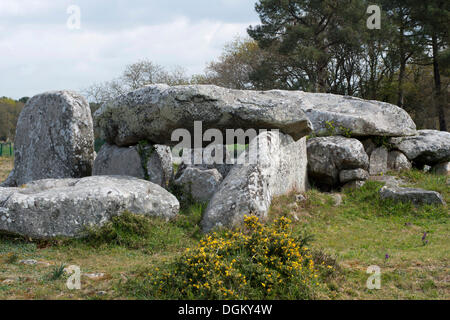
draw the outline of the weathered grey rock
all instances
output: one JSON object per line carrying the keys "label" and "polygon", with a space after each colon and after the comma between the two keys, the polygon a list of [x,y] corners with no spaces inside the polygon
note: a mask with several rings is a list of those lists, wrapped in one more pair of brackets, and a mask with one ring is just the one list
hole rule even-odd
{"label": "weathered grey rock", "polygon": [[352,181],[347,183],[341,188],[344,190],[354,190],[362,188],[365,185],[366,181]]}
{"label": "weathered grey rock", "polygon": [[[185,168],[191,167],[195,167],[204,170],[212,169],[216,169],[222,176],[224,179],[227,176],[233,166],[234,160],[231,154],[228,149],[226,145],[212,145],[205,148],[193,149],[185,149],[181,158],[181,164],[177,173],[176,179],[180,176]],[[174,150],[175,153],[178,152]]]}
{"label": "weathered grey rock", "polygon": [[173,168],[172,153],[170,147],[166,146],[158,145],[152,146],[151,153],[148,157],[148,160],[146,166],[149,181],[157,184],[167,189],[173,176]]}
{"label": "weathered grey rock", "polygon": [[87,227],[101,227],[114,216],[119,215],[126,211],[149,216],[156,216],[169,219],[175,217],[179,210],[179,202],[174,196],[159,186],[150,182],[131,177],[119,176],[99,176],[80,179],[41,180],[30,183],[22,188],[0,188],[0,231],[40,239],[46,239],[60,236],[67,237],[76,237],[81,236]]}
{"label": "weathered grey rock", "polygon": [[396,138],[390,139],[390,143],[397,149],[404,153],[408,159],[419,165],[435,165],[441,163],[450,161],[450,133],[441,131],[429,130],[420,130],[416,136]]}
{"label": "weathered grey rock", "polygon": [[339,184],[339,173],[343,170],[348,170],[361,168],[367,171],[369,164],[369,159],[361,142],[356,139],[346,138],[338,136],[332,137],[323,137],[310,139],[307,144],[308,152],[308,173],[311,180],[319,186],[333,186]]}
{"label": "weathered grey rock", "polygon": [[362,169],[355,169],[351,170],[342,170],[339,175],[340,179],[340,182],[344,184],[348,182],[356,180],[359,181],[364,181],[369,179],[369,174],[366,170]]}
{"label": "weathered grey rock", "polygon": [[145,179],[161,186],[167,188],[172,177],[173,172],[172,155],[170,147],[158,145],[152,146],[145,146],[119,147],[105,143],[102,147],[96,159],[94,165],[93,175],[98,176],[119,175],[135,177],[141,179]]}
{"label": "weathered grey rock", "polygon": [[[208,206],[201,224],[204,231],[208,232],[217,227],[230,227],[238,225],[242,222],[245,215],[255,214],[262,219],[266,218],[273,197],[289,193],[291,191],[305,192],[308,184],[307,179],[307,163],[306,138],[296,142],[290,136],[274,132],[266,132],[261,134],[250,143],[249,150],[242,154],[238,160],[241,163],[247,158],[246,164],[240,164],[236,164],[222,183],[210,202]],[[259,152],[254,152],[256,145]]]}
{"label": "weathered grey rock", "polygon": [[0,182],[0,187],[11,187],[15,186],[16,182],[15,181],[15,174],[14,169],[13,169],[8,176],[6,180],[1,183]]}
{"label": "weathered grey rock", "polygon": [[106,143],[101,147],[94,164],[93,175],[96,176],[118,175],[135,177],[141,179],[145,179],[145,172],[142,163],[141,157],[136,146],[122,148]]}
{"label": "weathered grey rock", "polygon": [[184,172],[174,181],[174,185],[181,187],[185,194],[190,194],[194,200],[202,202],[208,202],[213,196],[218,189],[223,180],[222,175],[215,169],[208,169],[202,170],[198,168],[194,167],[189,167],[182,171]]}
{"label": "weathered grey rock", "polygon": [[387,186],[390,187],[400,187],[401,185],[405,185],[406,183],[405,181],[399,178],[392,176],[386,175],[382,175],[384,176],[372,176],[368,179],[371,181],[373,181],[383,183]]}
{"label": "weathered grey rock", "polygon": [[389,136],[393,137],[414,135],[416,132],[416,125],[406,111],[394,105],[382,102],[365,100],[353,97],[318,93],[308,93],[300,91],[276,91],[280,97],[285,98],[289,97],[297,100],[297,104],[307,115],[313,124],[314,130],[317,135],[328,135],[329,131],[327,127],[327,122],[332,122],[335,129],[335,134],[339,134],[344,135],[348,129],[354,137],[359,136]]}
{"label": "weathered grey rock", "polygon": [[312,128],[310,121],[298,106],[295,100],[287,98],[280,98],[270,92],[264,92],[237,90],[232,90],[210,85],[195,85],[170,87],[166,85],[151,85],[122,96],[104,104],[95,114],[95,123],[103,139],[111,143],[121,146],[133,145],[142,140],[147,140],[155,144],[174,145],[178,143],[171,140],[173,131],[180,128],[185,129],[194,135],[194,121],[201,121],[203,130],[212,129],[221,130],[225,134],[226,129],[278,129],[298,140],[311,132]]}
{"label": "weathered grey rock", "polygon": [[439,164],[435,166],[434,166],[432,170],[435,174],[439,175],[450,176],[450,162],[446,162],[444,163]]}
{"label": "weathered grey rock", "polygon": [[308,199],[304,196],[306,195],[301,194],[297,194],[295,198],[296,199],[296,203],[305,203],[307,200]]}
{"label": "weathered grey rock", "polygon": [[18,186],[36,180],[50,178],[79,178],[91,175],[94,159],[94,141],[92,117],[89,105],[83,97],[73,92],[65,91],[56,91],[40,94],[30,99],[20,114],[17,125],[15,143],[15,164],[14,173],[2,186]]}
{"label": "weathered grey rock", "polygon": [[392,199],[392,200],[406,203],[410,202],[416,206],[428,204],[431,205],[445,205],[442,195],[437,192],[420,189],[404,188],[384,186],[380,191],[380,195],[382,199]]}
{"label": "weathered grey rock", "polygon": [[375,149],[372,153],[370,157],[370,167],[369,171],[370,175],[377,175],[386,173],[388,170],[388,157],[389,153],[387,149],[385,147],[382,147]]}
{"label": "weathered grey rock", "polygon": [[30,265],[34,265],[38,264],[38,261],[33,259],[28,259],[26,260],[21,260],[20,259],[19,264]]}
{"label": "weathered grey rock", "polygon": [[372,153],[377,147],[373,141],[369,138],[362,141],[364,148],[368,156],[370,157]]}
{"label": "weathered grey rock", "polygon": [[337,193],[333,193],[329,195],[333,198],[334,202],[334,206],[337,207],[341,206],[343,202],[343,198],[341,194]]}
{"label": "weathered grey rock", "polygon": [[398,151],[391,151],[393,152],[389,152],[388,159],[388,169],[394,171],[398,171],[411,170],[412,168],[412,164],[404,154]]}

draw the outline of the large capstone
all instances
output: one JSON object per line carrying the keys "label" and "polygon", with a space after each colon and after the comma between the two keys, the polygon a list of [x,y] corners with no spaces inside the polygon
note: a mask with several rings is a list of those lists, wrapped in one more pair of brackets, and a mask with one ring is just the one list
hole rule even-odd
{"label": "large capstone", "polygon": [[289,99],[294,99],[298,107],[303,110],[311,121],[313,125],[315,133],[320,136],[337,135],[345,135],[350,134],[354,137],[369,136],[388,136],[392,137],[401,136],[408,136],[416,134],[416,125],[406,111],[394,105],[384,102],[364,100],[359,98],[339,95],[319,93],[310,93],[299,91],[275,91],[280,98]]}
{"label": "large capstone", "polygon": [[342,170],[364,169],[366,172],[369,167],[369,158],[364,149],[363,145],[359,140],[351,138],[347,138],[339,136],[323,137],[310,139],[307,143],[308,161],[308,173],[311,180],[319,187],[334,186],[339,185],[339,175]]}
{"label": "large capstone", "polygon": [[390,142],[394,147],[406,155],[409,160],[419,165],[430,165],[430,166],[450,161],[450,133],[441,131],[431,130],[420,130],[417,135],[409,137],[391,138]]}
{"label": "large capstone", "polygon": [[226,129],[278,129],[298,140],[310,133],[312,129],[311,123],[298,105],[297,101],[288,97],[281,97],[271,92],[232,90],[210,85],[195,85],[170,87],[166,85],[151,85],[122,96],[104,104],[95,114],[95,124],[102,138],[112,144],[123,146],[134,145],[143,140],[147,140],[153,144],[176,145],[178,141],[172,141],[172,135],[176,129],[185,129],[193,136],[199,133],[194,131],[195,122],[201,121],[202,130],[217,129],[226,137]]}
{"label": "large capstone", "polygon": [[79,179],[41,180],[30,183],[20,188],[0,188],[0,231],[40,239],[47,239],[57,237],[81,237],[87,228],[97,228],[102,226],[114,216],[120,215],[125,211],[148,216],[162,217],[167,219],[174,218],[179,212],[179,202],[174,196],[156,184],[131,177],[117,176],[101,176]]}
{"label": "large capstone", "polygon": [[13,173],[3,185],[12,187],[22,185],[32,181],[51,178],[57,179],[64,178],[79,178],[91,175],[94,159],[94,141],[92,117],[89,105],[83,97],[73,92],[65,91],[56,91],[40,94],[30,99],[23,109],[18,119],[15,142],[15,167]]}
{"label": "large capstone", "polygon": [[273,197],[285,194],[295,190],[305,192],[308,184],[307,175],[307,164],[306,137],[296,142],[290,136],[275,132],[266,132],[261,134],[250,143],[248,150],[239,157],[238,162],[229,173],[209,203],[201,224],[203,231],[208,232],[217,227],[233,227],[238,225],[242,222],[245,215],[256,215],[263,219],[266,219]]}

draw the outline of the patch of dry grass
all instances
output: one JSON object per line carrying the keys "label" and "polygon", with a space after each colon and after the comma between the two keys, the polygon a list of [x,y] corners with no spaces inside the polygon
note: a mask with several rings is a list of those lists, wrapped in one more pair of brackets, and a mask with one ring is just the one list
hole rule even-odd
{"label": "patch of dry grass", "polygon": [[0,157],[0,182],[3,182],[7,178],[9,174],[12,170],[14,166],[14,158],[12,157]]}

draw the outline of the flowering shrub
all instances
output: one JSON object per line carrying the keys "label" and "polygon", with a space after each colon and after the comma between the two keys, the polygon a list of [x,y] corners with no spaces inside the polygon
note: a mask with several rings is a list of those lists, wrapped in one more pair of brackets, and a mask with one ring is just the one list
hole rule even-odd
{"label": "flowering shrub", "polygon": [[[159,299],[309,299],[314,297],[314,288],[320,286],[320,273],[313,260],[312,254],[308,248],[301,246],[301,240],[294,237],[290,230],[290,220],[284,217],[279,218],[269,225],[265,226],[254,216],[245,217],[245,224],[240,230],[233,232],[214,233],[205,237],[195,248],[186,250],[185,254],[170,265],[167,272],[147,272],[144,281],[138,285],[145,290],[144,295],[149,298]],[[320,266],[330,271],[333,267],[329,266]]]}

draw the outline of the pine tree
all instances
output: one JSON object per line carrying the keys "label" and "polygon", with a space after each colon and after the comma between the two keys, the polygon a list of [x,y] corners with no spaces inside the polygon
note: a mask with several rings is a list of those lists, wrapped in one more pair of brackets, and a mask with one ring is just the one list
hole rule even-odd
{"label": "pine tree", "polygon": [[353,48],[360,31],[365,29],[365,22],[364,18],[366,11],[361,0],[260,0],[256,5],[256,10],[260,17],[262,24],[248,29],[249,35],[258,42],[261,48],[274,48],[285,58],[289,65],[288,72],[295,73],[299,77],[298,82],[302,83],[308,82],[313,84],[312,91],[321,92],[331,92],[330,74],[328,69],[333,57],[333,48],[339,45],[345,44]]}

